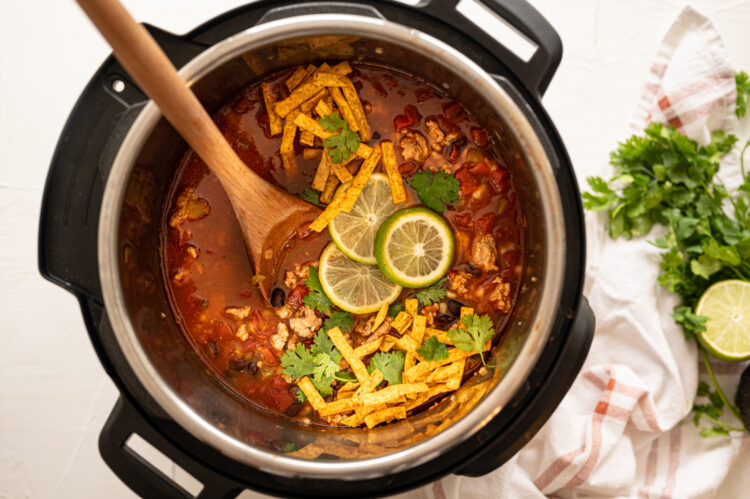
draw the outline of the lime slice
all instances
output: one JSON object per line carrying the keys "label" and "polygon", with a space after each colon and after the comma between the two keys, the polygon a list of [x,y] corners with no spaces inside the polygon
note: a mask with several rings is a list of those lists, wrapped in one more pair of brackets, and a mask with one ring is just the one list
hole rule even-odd
{"label": "lime slice", "polygon": [[[329,231],[332,239],[338,248],[348,257],[358,262],[374,265],[378,262],[374,255],[374,243],[377,231],[383,221],[404,205],[393,203],[390,184],[386,175],[378,173],[373,173],[357,199],[350,213],[342,212],[337,215],[329,225]],[[336,196],[342,195],[348,186],[348,182],[338,188]]]}
{"label": "lime slice", "polygon": [[437,281],[447,273],[451,265],[454,251],[454,239],[450,228],[441,216],[425,207],[414,207],[400,210],[391,215],[381,226],[376,236],[375,245],[375,254],[378,265],[382,271],[389,279],[405,287],[418,288],[427,286]]}
{"label": "lime slice", "polygon": [[356,314],[363,314],[377,311],[384,305],[390,304],[397,299],[402,289],[400,285],[394,283],[385,277],[377,266],[363,264],[350,259],[339,250],[335,244],[330,243],[324,250],[321,256],[319,266],[319,277],[324,291],[334,304],[346,311]]}
{"label": "lime slice", "polygon": [[750,359],[750,283],[739,280],[725,280],[717,283],[708,288],[700,299],[696,308],[695,313],[709,318],[706,324],[707,330],[698,335],[698,339],[707,351],[719,359],[732,362],[736,362]]}

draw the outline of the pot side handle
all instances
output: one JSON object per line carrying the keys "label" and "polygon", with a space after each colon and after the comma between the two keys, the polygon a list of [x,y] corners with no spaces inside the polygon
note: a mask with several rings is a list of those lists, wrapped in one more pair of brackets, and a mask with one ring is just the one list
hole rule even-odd
{"label": "pot side handle", "polygon": [[[128,401],[121,396],[116,403],[100,434],[99,441],[99,450],[102,457],[113,472],[135,493],[142,497],[218,499],[227,499],[236,497],[244,488],[239,484],[214,472],[204,465],[193,460],[158,433],[132,406]],[[129,438],[135,433],[199,481],[203,487],[197,495],[193,495],[146,460],[128,445]]]}

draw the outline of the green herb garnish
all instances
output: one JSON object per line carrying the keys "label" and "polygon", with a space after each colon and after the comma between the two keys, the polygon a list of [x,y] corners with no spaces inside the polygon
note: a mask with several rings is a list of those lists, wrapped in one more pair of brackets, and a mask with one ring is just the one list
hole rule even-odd
{"label": "green herb garnish", "polygon": [[416,296],[421,306],[426,306],[442,301],[446,296],[446,291],[444,287],[447,278],[442,278],[431,286],[421,289],[416,292]]}
{"label": "green herb garnish", "polygon": [[320,311],[324,313],[329,314],[333,304],[324,291],[320,282],[317,270],[314,266],[310,265],[308,272],[308,277],[305,282],[306,285],[310,291],[303,299],[303,303],[312,309]]}
{"label": "green herb garnish", "polygon": [[462,316],[461,322],[465,328],[459,329],[453,329],[447,332],[455,347],[463,351],[468,352],[474,351],[480,354],[483,365],[486,365],[483,353],[485,343],[491,339],[495,332],[491,318],[487,315],[478,316],[474,314]]}
{"label": "green herb garnish", "polygon": [[345,312],[333,311],[328,318],[324,320],[320,331],[327,331],[337,326],[342,332],[348,332],[355,322],[353,317],[349,313]]}
{"label": "green herb garnish", "polygon": [[337,134],[327,138],[324,142],[325,147],[328,148],[330,158],[335,163],[340,163],[349,158],[358,148],[361,141],[361,137],[358,133],[351,130],[345,120],[341,118],[338,113],[332,113],[320,119],[319,122],[328,132]]}
{"label": "green herb garnish", "polygon": [[389,317],[394,318],[401,312],[405,310],[405,305],[402,301],[398,301],[393,303],[388,307],[387,314]]}
{"label": "green herb garnish", "polygon": [[425,360],[430,361],[439,361],[448,358],[449,355],[446,344],[438,340],[436,336],[431,336],[417,349],[417,353]]}
{"label": "green herb garnish", "polygon": [[[321,330],[317,333],[309,350],[302,344],[298,343],[294,350],[286,350],[281,358],[281,364],[285,375],[297,380],[305,376],[309,376],[313,384],[323,397],[332,394],[331,385],[335,379],[347,377],[342,372],[339,366],[341,355],[325,332]],[[300,401],[305,401],[303,392],[299,390],[297,396]]]}
{"label": "green herb garnish", "polygon": [[445,211],[446,205],[458,200],[460,184],[459,180],[452,174],[447,174],[441,170],[436,173],[429,171],[424,171],[417,173],[407,180],[410,186],[416,190],[419,198],[428,208],[441,213]]}
{"label": "green herb garnish", "polygon": [[298,196],[302,199],[315,205],[322,207],[324,206],[319,200],[320,193],[309,187],[303,190]]}
{"label": "green herb garnish", "polygon": [[402,384],[402,374],[404,369],[405,357],[404,353],[400,351],[394,351],[390,352],[379,352],[373,355],[368,366],[368,372],[372,373],[375,369],[379,369],[383,375],[385,380],[392,385],[398,384]]}

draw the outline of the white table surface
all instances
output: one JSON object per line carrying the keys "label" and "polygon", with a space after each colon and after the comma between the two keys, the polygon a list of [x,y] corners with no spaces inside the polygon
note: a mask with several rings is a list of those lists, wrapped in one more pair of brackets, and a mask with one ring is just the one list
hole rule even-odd
{"label": "white table surface", "polygon": [[[52,153],[65,120],[88,79],[110,51],[73,1],[4,1],[0,21],[0,339],[0,497],[101,497],[116,498],[134,496],[102,462],[97,449],[97,435],[116,399],[117,391],[102,369],[89,342],[76,301],[70,294],[40,278],[37,268],[37,227],[42,191]],[[676,0],[535,0],[531,1],[559,31],[565,48],[563,61],[543,101],[565,141],[580,181],[590,174],[606,172],[608,152],[622,139],[656,48],[667,28],[687,2]],[[242,4],[244,0],[126,0],[135,18],[181,34],[207,19]],[[750,69],[750,0],[696,0],[690,3],[716,23],[736,68]]]}

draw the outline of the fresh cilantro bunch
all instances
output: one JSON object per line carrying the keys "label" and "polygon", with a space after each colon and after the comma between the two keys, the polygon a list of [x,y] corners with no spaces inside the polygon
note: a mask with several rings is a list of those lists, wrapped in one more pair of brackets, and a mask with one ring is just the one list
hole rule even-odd
{"label": "fresh cilantro bunch", "polygon": [[[647,234],[656,223],[667,227],[668,233],[654,242],[663,250],[659,283],[681,296],[690,310],[680,309],[675,318],[686,327],[686,332],[692,334],[701,330],[702,324],[690,311],[707,287],[716,282],[730,278],[750,279],[750,220],[749,205],[750,182],[743,169],[744,182],[736,192],[730,192],[715,176],[719,168],[719,160],[732,149],[738,139],[721,131],[713,132],[711,144],[702,147],[670,126],[652,122],[647,128],[643,137],[632,136],[610,155],[617,174],[608,183],[596,176],[588,180],[593,192],[583,193],[584,207],[593,210],[607,210],[609,232],[612,238],[641,236]],[[725,208],[725,202],[734,209],[731,217]]]}
{"label": "fresh cilantro bunch", "polygon": [[324,291],[320,282],[319,276],[316,268],[311,265],[308,271],[308,277],[305,282],[306,285],[310,291],[307,295],[303,297],[303,303],[312,309],[320,311],[329,315],[333,304]]}
{"label": "fresh cilantro bunch", "polygon": [[407,181],[411,187],[415,189],[419,198],[428,208],[441,213],[445,211],[446,205],[458,200],[460,184],[459,180],[452,174],[447,174],[441,170],[436,173],[426,170],[415,174]]}
{"label": "fresh cilantro bunch", "polygon": [[484,348],[484,344],[492,338],[495,332],[491,318],[487,314],[479,316],[475,314],[470,314],[461,318],[461,322],[464,328],[449,330],[448,334],[452,341],[455,347],[463,351],[470,352],[475,351],[480,354],[483,365],[486,365],[483,353]]}
{"label": "fresh cilantro bunch", "polygon": [[[294,350],[286,350],[281,357],[281,365],[285,375],[297,380],[305,376],[309,376],[314,386],[324,397],[332,393],[332,384],[335,379],[346,382],[351,381],[351,376],[346,371],[342,371],[339,366],[341,355],[325,332],[320,330],[316,335],[309,351],[303,344],[298,343]],[[300,391],[298,395],[299,400],[304,400],[304,394]]]}
{"label": "fresh cilantro bunch", "polygon": [[383,375],[385,380],[392,385],[398,384],[402,384],[402,374],[404,369],[405,359],[404,353],[400,351],[393,351],[389,352],[379,352],[373,355],[368,366],[368,372],[372,373],[375,369],[379,369]]}
{"label": "fresh cilantro bunch", "polygon": [[418,290],[415,295],[421,306],[428,306],[433,303],[437,303],[443,300],[446,296],[446,291],[444,286],[447,279],[444,277],[429,287]]}
{"label": "fresh cilantro bunch", "polygon": [[349,158],[358,148],[361,141],[361,137],[358,133],[351,130],[345,120],[341,118],[338,113],[332,113],[320,119],[319,122],[329,133],[338,133],[326,139],[324,143],[325,147],[328,148],[330,158],[335,163],[340,163]]}
{"label": "fresh cilantro bunch", "polygon": [[446,344],[438,340],[436,336],[431,336],[417,349],[417,353],[425,360],[430,361],[439,361],[448,358],[449,354]]}

